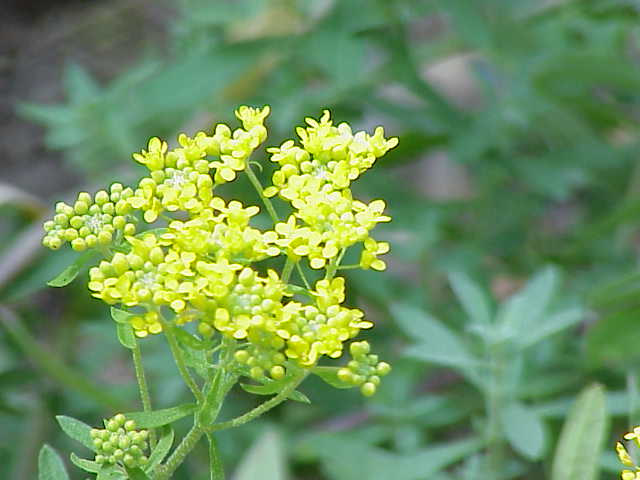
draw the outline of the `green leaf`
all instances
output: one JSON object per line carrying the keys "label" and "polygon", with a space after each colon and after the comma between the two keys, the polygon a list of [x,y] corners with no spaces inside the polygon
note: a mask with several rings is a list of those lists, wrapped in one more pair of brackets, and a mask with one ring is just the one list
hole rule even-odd
{"label": "green leaf", "polygon": [[63,460],[60,457],[49,445],[45,444],[40,450],[38,458],[38,480],[69,480],[69,477],[65,468]]}
{"label": "green leaf", "polygon": [[475,324],[486,325],[491,322],[492,316],[490,301],[488,297],[482,289],[465,274],[460,272],[454,272],[449,275],[449,281],[453,290],[467,315]]}
{"label": "green leaf", "polygon": [[[241,384],[240,385],[242,389],[249,393],[259,395],[270,395],[277,394],[282,388],[282,384],[278,381],[270,381],[271,383],[267,383],[263,385]],[[301,392],[295,390],[287,397],[289,399],[303,403],[310,404],[311,402],[309,398]]]}
{"label": "green leaf", "polygon": [[578,324],[584,318],[585,313],[582,308],[576,307],[564,310],[554,314],[548,315],[535,324],[530,325],[529,333],[516,339],[521,348],[526,348],[546,338]]}
{"label": "green leaf", "polygon": [[119,342],[126,348],[130,349],[134,349],[136,346],[136,339],[134,334],[133,329],[130,324],[121,323],[117,323],[117,334]]}
{"label": "green leaf", "polygon": [[103,466],[98,473],[96,480],[127,480],[127,476],[117,467],[112,465],[113,466]]}
{"label": "green leaf", "polygon": [[59,274],[54,278],[46,283],[47,285],[53,287],[64,287],[73,281],[81,271],[83,266],[93,258],[97,253],[93,251],[88,251],[79,256],[73,263],[69,265]]}
{"label": "green leaf", "polygon": [[479,385],[480,381],[475,368],[481,364],[468,350],[461,338],[455,333],[438,320],[419,309],[405,304],[393,304],[390,309],[396,322],[416,344],[405,349],[405,355],[419,360],[459,369],[472,382]]}
{"label": "green leaf", "polygon": [[135,421],[138,427],[143,428],[155,428],[170,424],[186,416],[194,413],[197,409],[197,405],[192,403],[186,403],[171,408],[156,410],[149,412],[132,412],[124,414],[127,419],[130,419]]}
{"label": "green leaf", "polygon": [[596,480],[599,476],[599,460],[603,449],[604,441],[607,430],[607,414],[604,388],[599,385],[591,385],[582,391],[571,409],[563,427],[556,450],[552,467],[551,480],[565,480],[569,479]]}
{"label": "green leaf", "polygon": [[71,453],[70,458],[73,464],[79,468],[87,472],[92,473],[97,473],[101,470],[102,465],[96,462],[85,459],[79,458],[75,453]]}
{"label": "green leaf", "polygon": [[81,443],[88,448],[95,452],[94,447],[90,434],[91,427],[83,422],[71,417],[62,415],[58,415],[56,418],[62,430],[71,438]]}
{"label": "green leaf", "polygon": [[500,410],[500,418],[503,430],[507,439],[515,451],[516,451],[529,460],[537,460],[541,458],[544,452],[545,446],[545,430],[541,419],[535,412],[519,402],[513,402]]}
{"label": "green leaf", "polygon": [[170,450],[174,440],[174,430],[169,426],[163,426],[158,443],[149,456],[149,461],[145,468],[146,472],[152,472],[153,469],[162,462]]}
{"label": "green leaf", "polygon": [[526,336],[531,329],[531,325],[538,323],[549,306],[558,282],[558,274],[555,269],[548,267],[538,273],[527,283],[523,289],[508,299],[501,307],[498,314],[498,322],[501,326],[503,337],[510,338],[522,335]]}
{"label": "green leaf", "polygon": [[319,366],[314,368],[310,371],[314,374],[318,376],[324,381],[335,388],[341,389],[345,389],[354,388],[354,385],[348,383],[343,381],[338,378],[337,374],[339,367]]}
{"label": "green leaf", "polygon": [[240,462],[234,476],[234,480],[286,480],[288,477],[287,470],[286,453],[281,436],[276,430],[266,430],[255,442]]}
{"label": "green leaf", "polygon": [[135,316],[135,314],[129,312],[124,310],[112,307],[110,309],[111,316],[114,321],[120,324],[129,324],[131,318]]}
{"label": "green leaf", "polygon": [[612,315],[603,317],[586,332],[586,349],[587,357],[592,365],[600,365],[604,363],[612,365],[626,365],[640,358],[640,353],[637,352],[637,346],[640,342],[640,331],[637,327],[640,309],[634,308]]}

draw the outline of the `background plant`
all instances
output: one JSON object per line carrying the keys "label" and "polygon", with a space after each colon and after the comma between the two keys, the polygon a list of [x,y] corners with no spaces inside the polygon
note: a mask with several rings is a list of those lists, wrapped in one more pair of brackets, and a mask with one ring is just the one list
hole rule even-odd
{"label": "background plant", "polygon": [[[184,2],[171,17],[167,50],[105,81],[76,66],[66,69],[67,101],[53,108],[22,105],[22,112],[45,123],[50,147],[63,149],[65,161],[85,170],[88,183],[109,184],[115,164],[127,175],[124,159],[151,135],[173,136],[176,131],[204,129],[198,110],[224,121],[237,103],[268,104],[281,113],[271,127],[276,145],[300,117],[327,107],[354,125],[384,124],[402,143],[382,161],[376,176],[363,177],[356,190],[361,197],[387,198],[394,221],[380,229],[394,247],[389,275],[371,277],[345,271],[353,299],[377,314],[379,326],[370,338],[394,364],[394,373],[371,402],[342,391],[336,397],[310,382],[305,393],[314,401],[303,413],[295,404],[283,406],[275,418],[236,430],[220,447],[227,464],[251,476],[251,462],[269,462],[279,477],[349,479],[362,476],[362,464],[370,466],[370,477],[431,478],[481,478],[487,465],[500,469],[489,478],[560,478],[582,463],[593,478],[608,478],[620,471],[612,449],[617,439],[637,422],[637,393],[634,361],[638,279],[635,271],[637,199],[635,106],[639,82],[636,60],[636,6],[626,1],[571,1],[532,6],[531,2],[313,2],[247,2],[213,5]],[[133,387],[106,395],[89,381],[79,382],[40,358],[34,337],[64,352],[60,365],[77,364],[96,379],[107,364],[113,373],[120,361],[102,318],[81,295],[69,292],[63,315],[26,299],[71,259],[57,255],[26,265],[2,291],[3,304],[19,314],[17,322],[4,321],[7,347],[3,394],[7,432],[36,431],[49,408],[88,420],[102,417],[90,404],[97,399],[116,411],[129,411],[136,391]],[[503,380],[501,399],[514,422],[491,416],[490,388],[470,380],[469,368],[418,355],[423,337],[406,337],[406,323],[424,324],[426,315],[448,331],[482,375],[497,371]],[[547,308],[536,315],[555,333],[525,348],[519,343],[537,331],[530,323],[514,323],[520,330],[506,336],[496,315],[528,279],[553,278]],[[12,257],[39,209],[33,198],[15,193],[7,207],[4,259]],[[491,300],[479,300],[470,310],[456,297],[455,279],[468,278]],[[518,435],[504,426],[536,425],[543,433],[537,450],[517,450]],[[25,388],[26,349],[42,374]],[[22,469],[14,444],[3,446],[3,464]],[[177,403],[175,387],[159,386],[159,407]],[[149,364],[151,378],[168,367],[159,353]],[[558,452],[582,452],[582,460],[566,467]],[[481,311],[487,303],[487,326],[481,329],[469,311]],[[602,444],[590,441],[583,428],[601,430]],[[241,393],[232,395],[239,411],[251,401]],[[487,349],[497,347],[502,366],[497,370]],[[480,433],[487,424],[495,426],[492,443]],[[192,476],[198,475],[198,451],[194,453]],[[484,453],[498,451],[497,461],[488,462]],[[238,183],[236,192],[250,192],[251,185]],[[398,317],[398,305],[413,313]],[[89,341],[102,331],[99,346]],[[68,343],[79,345],[78,352],[64,348]],[[57,321],[53,337],[45,332]],[[597,463],[599,450],[609,452]],[[31,435],[22,446],[29,452]],[[454,79],[467,81],[456,89]]]}

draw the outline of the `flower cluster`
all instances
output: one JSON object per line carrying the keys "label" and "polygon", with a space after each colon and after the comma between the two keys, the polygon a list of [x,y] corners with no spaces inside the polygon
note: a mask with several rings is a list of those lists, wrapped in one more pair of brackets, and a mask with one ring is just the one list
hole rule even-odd
{"label": "flower cluster", "polygon": [[43,239],[43,245],[52,249],[59,249],[65,242],[70,242],[73,249],[77,251],[82,251],[91,248],[108,246],[123,235],[133,235],[136,229],[130,214],[132,209],[129,200],[133,193],[132,188],[125,188],[119,183],[113,183],[108,191],[102,190],[97,192],[93,197],[87,192],[80,192],[73,206],[60,202],[56,204],[56,213],[52,220],[45,222],[44,227],[46,233]]}
{"label": "flower cluster", "polygon": [[119,464],[131,468],[144,466],[149,460],[145,454],[148,448],[147,440],[149,435],[148,430],[136,430],[136,423],[132,420],[127,420],[123,414],[118,414],[110,419],[104,421],[105,429],[92,429],[90,433],[96,453],[95,461],[100,464],[109,464],[107,465]]}
{"label": "flower cluster", "polygon": [[337,372],[338,378],[344,382],[355,386],[359,386],[362,394],[368,396],[375,394],[377,388],[381,381],[381,377],[386,375],[390,372],[391,367],[388,363],[379,361],[378,356],[374,354],[370,354],[370,345],[365,341],[360,342],[353,342],[350,346],[350,352],[353,359],[348,363],[347,367],[342,368]]}
{"label": "flower cluster", "polygon": [[280,237],[277,244],[283,248],[288,256],[296,260],[306,256],[312,269],[320,269],[335,259],[346,249],[361,242],[363,247],[360,262],[360,268],[383,270],[386,264],[376,256],[389,251],[389,245],[385,242],[377,242],[368,235],[377,223],[390,221],[390,217],[383,214],[385,203],[379,199],[367,204],[353,199],[349,187],[352,182],[373,165],[375,161],[398,143],[397,138],[385,139],[382,127],[378,127],[373,136],[360,132],[353,134],[349,125],[344,122],[334,127],[329,112],[325,111],[320,121],[306,119],[308,127],[296,129],[302,145],[296,145],[293,140],[286,141],[280,147],[267,149],[271,154],[271,160],[281,167],[272,176],[273,185],[263,190],[267,197],[278,195],[293,206],[293,212],[285,222],[277,224],[275,228]]}
{"label": "flower cluster", "polygon": [[[634,460],[625,446],[622,442],[617,442],[616,449],[619,459],[624,466],[633,468],[633,470],[626,469],[621,472],[621,480],[640,480],[640,467]],[[634,428],[633,431],[624,435],[624,439],[632,442],[634,449],[640,448],[640,426]]]}
{"label": "flower cluster", "polygon": [[[382,199],[366,203],[353,198],[349,185],[397,143],[397,139],[385,139],[381,127],[372,136],[360,131],[354,134],[346,123],[334,127],[327,111],[319,121],[307,119],[308,127],[298,129],[300,146],[291,141],[268,150],[279,168],[273,175],[273,185],[263,191],[248,164],[249,155],[267,138],[264,122],[270,107],[259,109],[242,107],[235,113],[243,126],[234,130],[222,123],[214,127],[212,135],[199,131],[193,138],[181,133],[176,149],[156,137],[150,140],[146,149],[132,157],[150,171],[133,189],[114,184],[110,193],[81,194],[73,207],[61,204],[54,219],[46,224],[45,245],[55,249],[68,240],[76,250],[101,246],[106,257],[89,271],[89,291],[108,304],[133,309],[129,321],[137,337],[161,333],[170,321],[178,325],[196,321],[198,333],[207,340],[217,335],[231,346],[237,370],[259,381],[267,375],[276,380],[284,378],[290,365],[311,369],[322,357],[339,358],[343,353],[345,343],[357,337],[361,329],[373,327],[361,310],[345,307],[345,280],[337,274],[347,249],[357,244],[360,268],[382,270],[386,264],[377,256],[388,252],[389,244],[372,239],[370,232],[378,223],[389,221]],[[366,342],[351,343],[353,360],[341,375],[366,395],[372,395],[389,366],[370,354]],[[273,229],[262,230],[250,224],[261,209],[235,200],[227,201],[213,193],[219,185],[232,181],[244,170],[266,201],[273,220]],[[290,215],[283,221],[278,220],[268,198],[277,196],[290,206]],[[148,223],[160,221],[164,224],[136,235],[130,218],[137,214]],[[282,273],[261,266],[258,262],[283,256],[285,263]],[[325,268],[325,276],[310,285],[303,272],[307,265],[316,270]],[[295,269],[305,287],[297,286],[290,277]]]}

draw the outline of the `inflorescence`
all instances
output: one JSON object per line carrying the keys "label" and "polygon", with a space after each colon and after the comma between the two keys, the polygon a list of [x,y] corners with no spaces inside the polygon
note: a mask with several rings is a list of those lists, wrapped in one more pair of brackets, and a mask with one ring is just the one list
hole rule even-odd
{"label": "inflorescence", "polygon": [[[629,452],[626,446],[621,442],[617,442],[616,449],[619,459],[624,466],[632,469],[626,469],[621,472],[621,480],[640,480],[640,466],[638,465],[637,456],[635,460]],[[624,440],[630,442],[630,444],[636,453],[640,447],[640,426],[634,428],[632,431],[624,435]]]}
{"label": "inflorescence", "polygon": [[[361,131],[354,134],[347,123],[334,125],[327,110],[319,120],[306,118],[307,126],[296,129],[300,141],[288,140],[278,147],[266,149],[276,167],[270,186],[259,191],[273,220],[272,229],[262,230],[249,224],[261,209],[235,200],[227,201],[214,193],[218,186],[235,180],[242,171],[254,179],[248,158],[265,140],[268,132],[263,123],[270,111],[268,106],[261,109],[241,107],[235,113],[243,126],[234,130],[223,124],[216,125],[211,135],[200,131],[193,138],[181,133],[177,147],[170,150],[167,143],[155,137],[150,140],[146,149],[132,157],[150,171],[133,189],[117,183],[93,196],[81,192],[73,205],[58,203],[53,219],[45,223],[44,245],[55,250],[67,242],[77,251],[95,247],[105,258],[90,270],[88,288],[96,298],[131,311],[130,323],[138,337],[161,333],[169,320],[177,325],[196,321],[198,333],[206,340],[217,335],[234,348],[233,361],[241,373],[256,379],[285,377],[289,365],[310,369],[323,357],[341,358],[346,343],[357,337],[361,329],[373,327],[361,310],[345,306],[345,278],[337,276],[347,249],[354,247],[359,253],[359,263],[349,268],[384,270],[385,264],[379,256],[389,251],[389,245],[370,236],[371,230],[379,223],[389,221],[384,201],[378,199],[367,203],[353,198],[350,185],[399,141],[395,138],[385,139],[382,126],[371,135]],[[349,348],[353,359],[340,372],[340,379],[357,387],[366,395],[371,395],[390,367],[370,352],[367,342],[353,342]],[[302,287],[294,285],[290,278],[294,269],[303,266],[325,273],[323,278]],[[261,267],[258,262],[283,256],[285,263],[281,273]],[[270,199],[276,197],[289,207],[287,218],[277,218]],[[142,222],[157,223],[152,230],[141,228]],[[298,274],[305,284],[304,273]]]}

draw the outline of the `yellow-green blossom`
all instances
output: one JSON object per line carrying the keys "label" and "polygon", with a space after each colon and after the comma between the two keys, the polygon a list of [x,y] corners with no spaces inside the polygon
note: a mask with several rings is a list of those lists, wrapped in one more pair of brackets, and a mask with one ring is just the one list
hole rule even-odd
{"label": "yellow-green blossom", "polygon": [[147,451],[149,434],[148,430],[136,430],[136,423],[132,420],[127,420],[123,414],[118,414],[110,419],[104,421],[105,429],[91,429],[90,436],[96,453],[95,462],[102,465],[113,465],[118,464],[130,468],[143,467],[148,463]]}
{"label": "yellow-green blossom", "polygon": [[[640,480],[640,468],[625,446],[622,442],[616,442],[616,451],[619,459],[622,464],[627,467],[631,467],[633,470],[626,469],[621,472],[621,480]],[[640,426],[635,428],[630,432],[625,434],[624,439],[628,441],[634,441],[631,445],[637,449],[640,445]]]}

